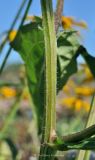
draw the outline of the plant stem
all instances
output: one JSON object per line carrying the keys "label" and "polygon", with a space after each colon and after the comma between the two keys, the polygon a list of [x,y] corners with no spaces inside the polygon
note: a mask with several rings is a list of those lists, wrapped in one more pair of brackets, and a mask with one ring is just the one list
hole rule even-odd
{"label": "plant stem", "polygon": [[[42,13],[43,17],[43,23],[44,33],[45,47],[45,51],[46,69],[46,98],[45,115],[45,122],[43,127],[42,144],[43,146],[41,147],[40,154],[41,154],[39,158],[40,159],[46,159],[50,158],[51,160],[51,151],[53,153],[52,149],[46,147],[48,146],[44,145],[43,144],[52,142],[53,134],[54,132],[55,134],[56,124],[56,58],[57,60],[56,51],[56,38],[54,22],[54,17],[52,4],[52,0],[41,0]],[[49,158],[48,156],[49,154]],[[52,156],[53,159],[53,155]]]}
{"label": "plant stem", "polygon": [[3,127],[0,132],[0,139],[5,138],[6,138],[6,135],[8,128],[12,121],[19,107],[20,103],[22,99],[23,94],[22,96],[21,92],[17,97],[15,102],[14,103],[11,107],[11,111],[10,112],[6,118],[5,123]]}
{"label": "plant stem", "polygon": [[[87,122],[85,127],[88,127],[94,124],[95,122],[95,93],[92,98],[90,109]],[[82,151],[80,150],[76,159],[77,160],[82,160],[89,159],[90,153],[90,151]]]}
{"label": "plant stem", "polygon": [[[93,125],[89,126],[91,127],[85,128],[85,129],[81,131],[70,135],[64,136],[61,138],[59,138],[55,140],[56,144],[49,144],[50,147],[51,145],[51,147],[56,149],[57,150],[63,151],[71,149],[77,149],[88,150],[95,149],[95,128],[95,124]],[[81,157],[82,159],[84,158],[84,154],[81,153]],[[92,137],[93,135],[94,137]]]}
{"label": "plant stem", "polygon": [[64,0],[57,0],[57,4],[55,14],[55,29],[57,33],[59,27],[61,23],[61,18],[63,10],[64,2]]}
{"label": "plant stem", "polygon": [[9,48],[2,63],[0,69],[0,74],[2,74],[2,72],[6,63],[9,56],[11,52],[12,48],[10,46]]}
{"label": "plant stem", "polygon": [[[30,1],[28,3],[24,14],[20,24],[18,30],[17,34],[18,34],[18,33],[20,29],[23,24],[28,12],[32,2],[32,0],[28,0]],[[13,47],[9,47],[9,48],[5,56],[4,60],[1,65],[0,70],[0,74],[1,74],[3,70],[9,56],[11,52],[12,48]],[[16,36],[17,36],[17,35],[16,35]]]}
{"label": "plant stem", "polygon": [[94,137],[83,140],[85,141],[80,141],[80,143],[64,143],[64,141],[61,145],[61,143],[57,144],[49,144],[47,145],[54,149],[55,147],[55,150],[64,151],[71,150],[75,149],[73,150],[95,150],[95,135]]}
{"label": "plant stem", "polygon": [[91,126],[87,128],[86,128],[83,130],[79,132],[65,136],[62,137],[64,143],[65,142],[70,143],[74,143],[79,142],[88,138],[94,135],[95,133],[95,124]]}
{"label": "plant stem", "polygon": [[50,143],[51,139],[50,134],[55,130],[56,124],[56,39],[54,27],[54,18],[52,6],[52,1],[46,0],[48,1],[42,0],[41,1],[42,10],[43,18],[43,23],[44,31],[45,45],[46,63],[46,118],[45,123],[46,121],[45,128],[46,126],[45,133],[45,142],[49,141]]}

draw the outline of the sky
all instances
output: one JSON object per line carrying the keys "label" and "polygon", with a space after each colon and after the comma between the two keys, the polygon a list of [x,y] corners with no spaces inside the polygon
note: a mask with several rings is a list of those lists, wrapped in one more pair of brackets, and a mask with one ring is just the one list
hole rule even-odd
{"label": "sky", "polygon": [[[64,6],[63,14],[66,16],[71,16],[75,17],[76,20],[82,20],[86,21],[87,25],[88,25],[88,29],[82,31],[82,42],[87,49],[90,54],[94,56],[95,56],[95,0],[63,0],[65,1]],[[0,13],[1,11],[0,18],[0,34],[5,31],[9,29],[12,22],[16,14],[21,3],[21,1],[19,0],[1,0],[0,3]],[[41,15],[40,0],[33,0],[32,6],[31,7],[29,11],[29,15]],[[10,56],[8,60],[8,63],[19,62],[21,62],[21,59],[17,52],[12,51]],[[2,54],[0,57],[0,65],[2,61],[4,57],[5,53],[6,54],[8,47],[8,43],[3,50]],[[53,3],[55,9],[55,6],[56,0],[53,0]],[[19,18],[19,20],[17,24],[17,26],[19,22],[20,23],[21,18]],[[81,61],[82,61],[81,57],[80,60]],[[23,12],[22,13],[23,15]]]}

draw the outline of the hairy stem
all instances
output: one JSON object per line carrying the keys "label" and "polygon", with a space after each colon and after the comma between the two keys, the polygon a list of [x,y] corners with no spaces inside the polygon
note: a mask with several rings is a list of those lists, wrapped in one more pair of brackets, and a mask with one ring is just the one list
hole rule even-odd
{"label": "hairy stem", "polygon": [[56,123],[56,37],[54,27],[54,18],[52,6],[52,1],[46,0],[48,1],[42,0],[41,1],[42,10],[43,18],[43,24],[44,32],[45,46],[46,64],[46,111],[45,128],[45,142],[49,141],[49,142],[51,141],[50,136],[50,135],[54,129],[55,131]]}
{"label": "hairy stem", "polygon": [[43,155],[38,159],[50,159],[54,157],[49,156],[54,153],[53,152],[52,149],[49,148],[45,145],[43,144],[50,142],[48,143],[52,142],[52,139],[55,132],[56,124],[56,61],[57,57],[56,52],[56,38],[54,22],[54,17],[52,4],[52,0],[41,0],[41,4],[43,20],[44,37],[45,43],[45,52],[46,70],[46,99],[45,114],[43,130],[42,141],[42,146],[40,151],[40,155]]}

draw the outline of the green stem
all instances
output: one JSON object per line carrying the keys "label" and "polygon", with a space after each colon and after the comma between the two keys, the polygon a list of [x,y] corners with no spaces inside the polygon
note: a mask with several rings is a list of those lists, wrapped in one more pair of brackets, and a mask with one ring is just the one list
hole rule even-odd
{"label": "green stem", "polygon": [[95,150],[95,136],[93,140],[93,137],[92,139],[90,138],[80,142],[81,143],[65,143],[65,142],[61,144],[62,143],[58,144],[47,144],[48,146],[54,149],[55,147],[55,150],[64,151],[71,150],[75,149],[73,150]]}
{"label": "green stem", "polygon": [[[9,47],[9,48],[5,56],[4,60],[1,65],[0,71],[0,75],[1,74],[3,70],[9,56],[11,52],[12,48],[13,47]],[[18,31],[19,32],[20,29],[23,24],[28,12],[32,2],[32,0],[29,0],[29,1],[26,8],[24,15],[19,26]],[[18,34],[19,33],[17,33],[17,34]],[[17,36],[17,35],[16,34],[16,36]]]}
{"label": "green stem", "polygon": [[9,56],[11,52],[12,48],[10,46],[9,48],[2,63],[0,69],[0,74],[2,74],[2,72],[6,63]]}
{"label": "green stem", "polygon": [[[94,97],[93,95],[93,99],[92,99],[90,112],[88,121],[86,125],[86,127],[87,127],[89,128],[86,128],[83,130],[79,132],[72,134],[64,136],[61,138],[58,137],[57,139],[56,137],[55,144],[52,143],[52,144],[49,143],[48,145],[54,149],[55,147],[55,150],[65,151],[66,150],[75,149],[80,150],[78,149],[87,150],[95,149],[95,130],[94,117],[95,117],[94,114]],[[81,157],[79,156],[80,160],[82,158],[83,160],[84,156],[84,155],[86,156],[88,155],[83,154],[81,152],[81,155],[80,153]],[[91,118],[92,116],[92,120],[91,122]],[[91,126],[89,127],[87,126]],[[94,137],[92,137],[93,135]]]}
{"label": "green stem", "polygon": [[71,149],[81,149],[86,150],[87,148],[87,150],[91,149],[95,149],[95,137],[91,139],[91,136],[95,135],[95,125],[93,125],[85,129],[80,132],[75,133],[67,136],[63,136],[62,138],[58,138],[55,140],[55,144],[49,144],[50,147],[51,145],[51,147],[56,149],[57,150],[63,151]]}
{"label": "green stem", "polygon": [[[41,0],[42,13],[43,17],[43,22],[44,34],[45,46],[45,50],[46,68],[46,98],[45,115],[45,122],[43,128],[44,128],[42,138],[42,142],[41,146],[40,155],[39,159],[50,159],[54,157],[53,154],[54,151],[46,146],[45,143],[52,142],[53,134],[55,132],[56,126],[56,58],[57,60],[56,51],[56,38],[54,22],[54,17],[52,4],[52,0]],[[52,157],[50,156],[52,153]]]}
{"label": "green stem", "polygon": [[45,41],[45,45],[46,63],[46,111],[45,128],[45,142],[49,141],[50,143],[51,139],[50,134],[55,130],[56,124],[56,39],[54,27],[54,16],[52,6],[52,1],[46,0],[48,1],[42,0],[41,1],[42,10],[43,18],[44,36]]}
{"label": "green stem", "polygon": [[20,103],[22,99],[22,94],[19,94],[16,99],[16,100],[12,106],[11,105],[11,110],[7,117],[6,118],[5,123],[3,127],[0,132],[0,139],[5,138],[6,138],[6,134],[10,124],[11,124],[12,121],[19,107]]}
{"label": "green stem", "polygon": [[62,137],[63,141],[64,142],[68,142],[66,143],[70,142],[68,143],[74,143],[79,142],[88,138],[94,135],[95,133],[95,125],[93,125],[79,132],[65,136]]}
{"label": "green stem", "polygon": [[[87,122],[85,127],[88,127],[94,124],[95,122],[95,93],[92,98],[91,105],[90,104],[90,109]],[[89,159],[90,153],[90,151],[82,151],[80,150],[76,159],[77,160],[82,160]]]}

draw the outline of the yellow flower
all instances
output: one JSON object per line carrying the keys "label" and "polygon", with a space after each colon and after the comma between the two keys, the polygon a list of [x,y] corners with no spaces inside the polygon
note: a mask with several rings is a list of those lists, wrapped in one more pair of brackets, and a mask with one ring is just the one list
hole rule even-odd
{"label": "yellow flower", "polygon": [[61,100],[60,104],[63,105],[64,105],[69,108],[75,107],[74,106],[74,102],[75,104],[76,98],[74,97],[68,97],[70,98],[65,98]]}
{"label": "yellow flower", "polygon": [[88,103],[84,101],[80,98],[74,97],[68,97],[70,98],[66,98],[62,99],[61,103],[59,103],[63,106],[65,106],[70,109],[75,109],[76,112],[77,110],[77,112],[81,110],[82,109],[83,109],[88,112],[90,108],[90,107],[89,103]]}
{"label": "yellow flower", "polygon": [[15,38],[17,33],[17,31],[16,30],[12,30],[10,33],[8,38],[11,43]]}
{"label": "yellow flower", "polygon": [[76,99],[75,105],[75,109],[77,112],[81,110],[82,109],[83,109],[88,112],[90,108],[89,102],[88,104],[87,102],[82,100],[83,99],[77,98],[79,99]]}
{"label": "yellow flower", "polygon": [[15,97],[16,95],[16,90],[12,88],[8,87],[2,87],[0,90],[0,94],[7,98]]}
{"label": "yellow flower", "polygon": [[95,89],[94,88],[86,87],[77,87],[75,90],[76,94],[83,96],[88,96],[92,95],[95,91]]}
{"label": "yellow flower", "polygon": [[74,106],[76,111],[80,111],[83,105],[83,101],[82,100],[78,98],[77,100],[76,98],[75,105],[76,106]]}
{"label": "yellow flower", "polygon": [[61,20],[62,24],[62,27],[65,29],[70,29],[74,27],[72,26],[77,26],[83,28],[87,28],[87,24],[83,21],[78,22],[73,19],[75,18],[71,17],[62,16]]}
{"label": "yellow flower", "polygon": [[68,29],[72,28],[73,17],[72,19],[72,17],[68,17],[62,16],[61,21],[62,21],[62,25],[64,29]]}
{"label": "yellow flower", "polygon": [[85,74],[84,82],[89,82],[94,80],[94,78],[90,70],[86,64],[81,64],[83,74],[84,72]]}

